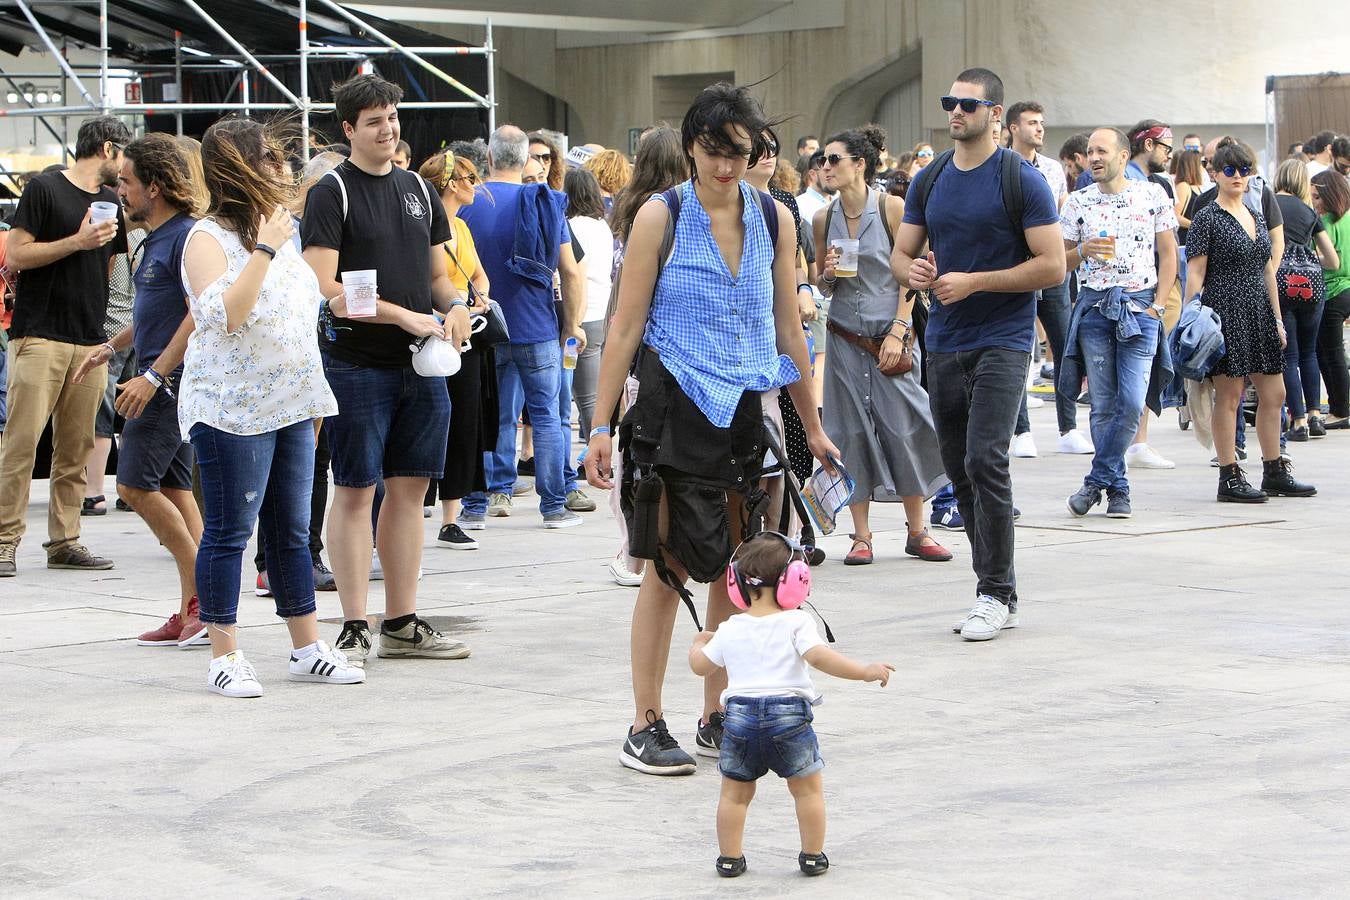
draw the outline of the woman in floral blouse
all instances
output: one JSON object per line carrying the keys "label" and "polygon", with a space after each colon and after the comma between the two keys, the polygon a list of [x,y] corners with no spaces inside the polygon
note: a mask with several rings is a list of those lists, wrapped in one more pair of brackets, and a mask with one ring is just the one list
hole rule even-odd
{"label": "woman in floral blouse", "polygon": [[314,453],[314,418],[337,414],[337,404],[323,376],[313,321],[322,298],[317,280],[291,241],[292,219],[284,207],[294,189],[278,142],[261,123],[243,117],[216,122],[203,137],[203,161],[211,208],[188,236],[182,274],[196,327],[185,357],[179,412],[181,431],[192,442],[200,473],[206,523],[195,565],[202,619],[207,626],[213,655],[207,678],[209,689],[229,697],[261,697],[257,673],[237,647],[236,622],[243,550],[259,519],[265,536],[266,562],[278,614],[286,621],[293,644],[288,675],[293,680],[344,683],[363,682],[365,673],[318,639],[308,532]]}

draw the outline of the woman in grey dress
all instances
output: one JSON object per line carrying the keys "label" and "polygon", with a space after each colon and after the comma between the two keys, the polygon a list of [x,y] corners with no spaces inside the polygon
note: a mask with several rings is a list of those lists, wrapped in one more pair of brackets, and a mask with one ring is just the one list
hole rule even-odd
{"label": "woman in grey dress", "polygon": [[[838,197],[814,216],[813,229],[818,247],[828,247],[819,284],[822,293],[831,298],[828,326],[830,334],[824,388],[824,429],[840,449],[857,484],[849,506],[854,525],[854,543],[844,563],[852,565],[871,564],[873,556],[869,514],[870,501],[903,501],[908,527],[905,553],[928,561],[949,561],[952,555],[931,538],[924,526],[923,502],[948,481],[942,465],[926,392],[920,384],[920,350],[913,341],[914,368],[901,376],[882,376],[879,366],[899,359],[912,324],[912,305],[890,271],[891,239],[903,216],[903,200],[870,190],[885,141],[885,132],[873,124],[831,137],[826,145],[822,173],[826,183],[838,189]],[[859,245],[856,275],[847,277],[836,274],[840,253],[835,241],[856,239]],[[880,338],[880,360],[853,340]]]}

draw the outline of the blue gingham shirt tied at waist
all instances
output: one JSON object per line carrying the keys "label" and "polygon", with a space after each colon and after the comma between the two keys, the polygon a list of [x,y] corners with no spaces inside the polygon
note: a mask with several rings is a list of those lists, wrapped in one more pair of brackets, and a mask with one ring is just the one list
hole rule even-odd
{"label": "blue gingham shirt tied at waist", "polygon": [[774,251],[757,193],[745,181],[740,182],[745,237],[737,276],[733,278],[712,235],[710,218],[698,200],[691,181],[681,184],[681,208],[676,222],[673,251],[656,284],[644,342],[658,352],[664,365],[685,393],[716,427],[728,428],[745,391],[763,392],[795,382],[801,375],[790,358],[777,352],[772,273]]}

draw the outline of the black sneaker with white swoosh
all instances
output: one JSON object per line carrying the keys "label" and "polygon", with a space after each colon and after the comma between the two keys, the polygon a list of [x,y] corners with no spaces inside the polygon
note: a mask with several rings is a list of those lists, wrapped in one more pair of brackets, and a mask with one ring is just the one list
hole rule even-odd
{"label": "black sneaker with white swoosh", "polygon": [[725,718],[724,714],[719,711],[714,711],[709,717],[706,723],[700,720],[696,735],[696,751],[698,755],[713,758],[719,758]]}
{"label": "black sneaker with white swoosh", "polygon": [[653,710],[647,710],[648,726],[636,732],[630,732],[625,741],[619,757],[622,765],[646,774],[667,776],[693,774],[698,766],[695,760],[681,749],[677,741],[670,735],[663,718],[657,718]]}

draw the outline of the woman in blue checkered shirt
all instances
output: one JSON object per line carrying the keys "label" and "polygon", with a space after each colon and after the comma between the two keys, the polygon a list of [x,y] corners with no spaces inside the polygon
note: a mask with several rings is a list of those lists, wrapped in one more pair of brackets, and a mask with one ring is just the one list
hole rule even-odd
{"label": "woman in blue checkered shirt", "polygon": [[[746,536],[746,502],[763,494],[755,487],[765,452],[761,395],[786,387],[803,421],[813,456],[831,469],[839,454],[821,427],[809,382],[799,376],[810,371],[795,292],[796,233],[788,210],[742,181],[749,165],[767,150],[762,133],[771,124],[746,89],[718,83],[701,92],[683,120],[681,138],[693,178],[645,204],[635,219],[626,250],[615,315],[606,339],[597,397],[597,420],[615,408],[627,370],[634,367],[640,386],[637,399],[624,418],[620,446],[625,455],[622,493],[633,555],[653,560],[639,592],[632,623],[632,670],[635,716],[619,756],[623,765],[651,775],[691,774],[697,765],[668,732],[662,709],[662,685],[679,598],[693,607],[685,581],[709,582],[708,627],[712,630],[732,613],[723,575],[734,544]],[[699,753],[716,758],[721,736],[720,698],[726,675],[705,678],[704,714],[695,737]],[[593,427],[586,462],[588,481],[599,489],[611,489],[611,436],[607,425]],[[674,225],[669,257],[658,258],[673,216]]]}

